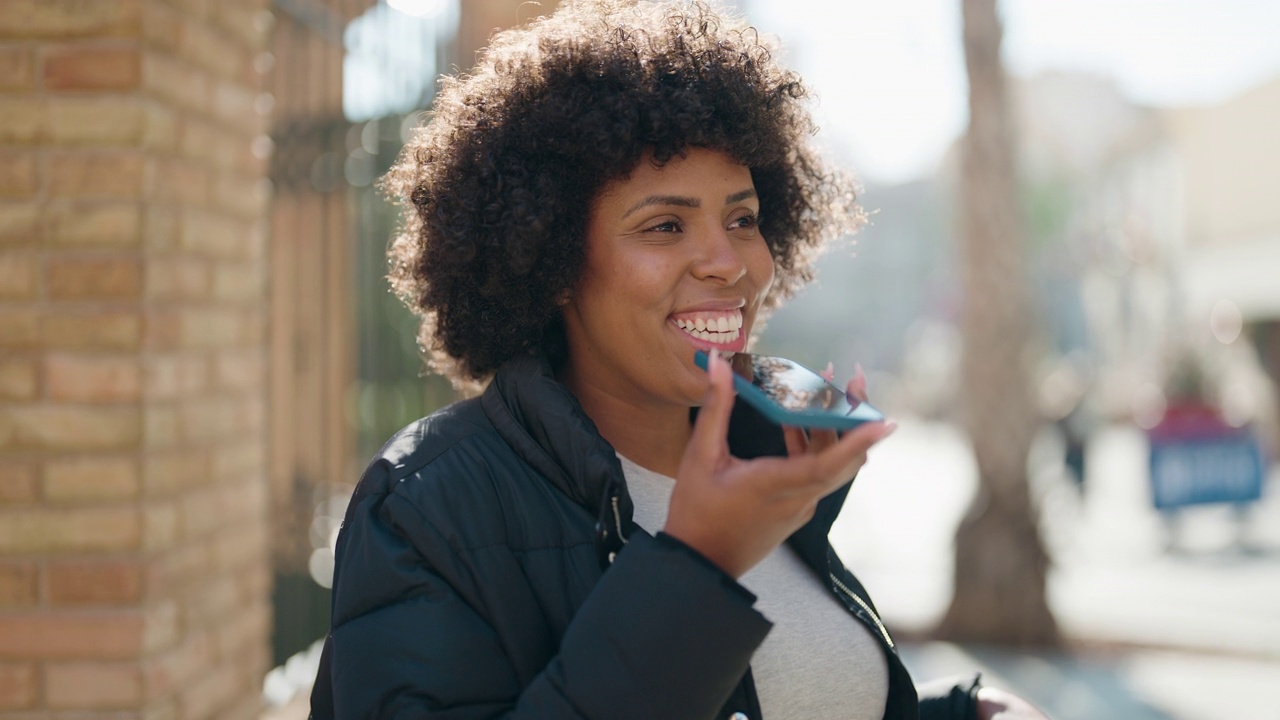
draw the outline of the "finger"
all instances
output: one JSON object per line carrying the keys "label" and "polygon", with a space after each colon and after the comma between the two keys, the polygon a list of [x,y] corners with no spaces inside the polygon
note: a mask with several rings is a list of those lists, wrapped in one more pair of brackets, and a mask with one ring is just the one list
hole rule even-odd
{"label": "finger", "polygon": [[783,426],[784,438],[788,456],[797,456],[805,454],[807,451],[809,443],[808,437],[802,428],[791,426]]}
{"label": "finger", "polygon": [[845,475],[848,468],[855,467],[861,463],[870,448],[893,433],[897,427],[895,423],[866,423],[845,435],[820,453],[811,456],[815,464],[813,471],[815,481],[823,484],[834,483],[836,487],[848,479]]}
{"label": "finger", "polygon": [[689,451],[709,460],[714,460],[722,455],[726,441],[730,417],[733,405],[733,389],[732,372],[727,361],[719,356],[718,352],[710,352],[708,356],[708,368],[709,386],[696,420],[689,445]]}
{"label": "finger", "polygon": [[863,402],[867,401],[866,377],[863,369],[859,362],[855,368],[855,375],[849,382],[846,390],[847,394]]}
{"label": "finger", "polygon": [[838,436],[835,430],[814,428],[809,430],[809,449],[812,451],[820,452],[834,445],[838,438]]}
{"label": "finger", "polygon": [[833,363],[829,361],[827,364],[825,369],[818,374],[829,383],[834,381],[834,368]]}

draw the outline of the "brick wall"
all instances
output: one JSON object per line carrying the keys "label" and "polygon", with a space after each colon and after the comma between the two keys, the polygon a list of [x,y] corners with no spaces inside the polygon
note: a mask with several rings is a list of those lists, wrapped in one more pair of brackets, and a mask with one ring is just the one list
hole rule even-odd
{"label": "brick wall", "polygon": [[0,718],[256,718],[270,623],[265,434],[266,398],[267,157],[263,51],[271,29],[266,0],[0,0]]}

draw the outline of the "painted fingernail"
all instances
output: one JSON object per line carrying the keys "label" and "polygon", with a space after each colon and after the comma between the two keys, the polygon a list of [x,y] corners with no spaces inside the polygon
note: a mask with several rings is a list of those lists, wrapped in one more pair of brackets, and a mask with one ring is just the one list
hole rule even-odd
{"label": "painted fingernail", "polygon": [[826,368],[819,374],[828,382],[834,382],[834,370],[833,363],[829,361],[826,366]]}

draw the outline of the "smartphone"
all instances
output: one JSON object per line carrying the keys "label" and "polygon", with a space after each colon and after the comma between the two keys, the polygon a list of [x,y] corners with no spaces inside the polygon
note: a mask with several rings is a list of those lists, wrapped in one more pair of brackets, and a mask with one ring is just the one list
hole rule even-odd
{"label": "smartphone", "polygon": [[[734,376],[734,384],[739,396],[773,422],[797,427],[848,430],[866,422],[884,421],[885,417],[879,410],[840,389],[815,372],[787,358],[736,352],[729,360]],[[694,356],[695,363],[703,370],[707,369],[708,356],[699,349]]]}

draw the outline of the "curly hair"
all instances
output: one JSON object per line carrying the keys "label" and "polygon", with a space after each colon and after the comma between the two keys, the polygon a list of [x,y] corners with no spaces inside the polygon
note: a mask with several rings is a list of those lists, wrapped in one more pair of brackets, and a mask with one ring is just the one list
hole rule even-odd
{"label": "curly hair", "polygon": [[760,226],[775,263],[775,282],[765,305],[771,308],[811,278],[811,262],[826,239],[857,228],[862,220],[851,181],[824,166],[808,142],[816,128],[802,103],[807,93],[798,76],[774,63],[770,48],[752,28],[701,3],[636,2],[625,0],[570,0],[551,15],[495,36],[471,75],[444,79],[424,129],[420,127],[382,182],[382,189],[404,207],[404,225],[389,248],[391,287],[422,319],[418,342],[430,353],[432,368],[460,384],[484,379],[510,358],[529,352],[545,352],[554,363],[563,359],[565,339],[558,301],[576,286],[584,264],[586,230],[592,202],[607,182],[628,176],[648,151],[658,166],[692,146],[725,152],[750,169],[760,203]]}

